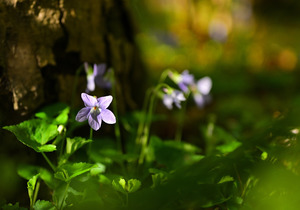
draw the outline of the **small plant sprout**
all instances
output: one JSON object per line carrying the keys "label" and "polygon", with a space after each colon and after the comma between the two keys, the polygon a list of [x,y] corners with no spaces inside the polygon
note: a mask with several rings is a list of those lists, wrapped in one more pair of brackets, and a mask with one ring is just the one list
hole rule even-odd
{"label": "small plant sprout", "polygon": [[84,64],[84,68],[87,75],[87,85],[86,92],[88,93],[94,91],[96,85],[101,88],[105,88],[107,89],[111,88],[111,80],[110,82],[109,78],[105,77],[106,68],[106,64],[95,64],[94,63],[93,68],[86,62]]}
{"label": "small plant sprout", "polygon": [[163,91],[164,89],[165,94],[163,96],[163,103],[168,109],[172,109],[173,107],[173,103],[179,108],[181,108],[181,102],[186,100],[183,93],[181,91],[177,90],[164,88]]}
{"label": "small plant sprout", "polygon": [[115,124],[116,120],[115,115],[111,111],[107,109],[111,102],[112,102],[113,98],[111,95],[97,98],[89,95],[85,93],[81,93],[81,97],[85,105],[85,107],[80,110],[77,115],[75,119],[80,122],[87,120],[91,128],[96,131],[101,127],[102,119],[105,123],[110,124]]}

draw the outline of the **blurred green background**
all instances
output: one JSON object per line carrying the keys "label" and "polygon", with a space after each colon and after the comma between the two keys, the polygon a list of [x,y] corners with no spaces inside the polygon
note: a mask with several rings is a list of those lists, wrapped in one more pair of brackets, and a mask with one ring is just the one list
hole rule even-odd
{"label": "blurred green background", "polygon": [[216,121],[238,137],[251,136],[251,131],[260,125],[262,121],[271,119],[288,109],[289,105],[299,98],[299,52],[300,42],[298,38],[300,34],[300,17],[298,13],[300,9],[300,2],[293,0],[286,1],[282,0],[269,1],[257,0],[152,0],[138,1],[131,1],[131,8],[138,32],[136,38],[140,47],[143,60],[147,65],[150,76],[155,82],[165,68],[174,68],[180,72],[188,68],[197,78],[208,75],[213,79],[213,87],[212,91],[213,101],[210,107],[206,108],[205,113],[210,112],[216,114]]}

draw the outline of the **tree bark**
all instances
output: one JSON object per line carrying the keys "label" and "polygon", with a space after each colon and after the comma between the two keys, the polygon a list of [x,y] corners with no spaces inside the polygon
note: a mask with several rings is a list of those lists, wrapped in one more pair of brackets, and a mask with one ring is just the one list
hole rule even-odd
{"label": "tree bark", "polygon": [[[1,0],[0,5],[0,38],[1,42],[0,55],[0,100],[6,102],[1,104],[1,126],[11,121],[11,114],[18,122],[18,117],[27,116],[43,104],[58,101],[70,103],[72,94],[75,72],[84,62],[95,63],[105,63],[114,69],[117,77],[117,94],[121,112],[136,106],[136,102],[140,98],[132,93],[132,87],[142,86],[141,78],[145,76],[142,70],[137,48],[134,42],[134,31],[129,9],[125,1],[119,0],[87,0],[83,1],[75,0]],[[77,104],[81,103],[79,94],[85,90],[85,75],[82,73],[77,91],[78,95]]]}

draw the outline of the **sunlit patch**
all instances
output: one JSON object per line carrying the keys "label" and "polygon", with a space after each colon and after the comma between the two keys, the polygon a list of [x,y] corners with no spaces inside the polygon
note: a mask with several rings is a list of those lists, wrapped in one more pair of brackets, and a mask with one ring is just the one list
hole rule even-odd
{"label": "sunlit patch", "polygon": [[296,66],[298,60],[297,57],[296,53],[293,50],[289,49],[285,49],[281,51],[278,57],[278,63],[279,67],[283,69],[283,70],[290,71],[294,70]]}

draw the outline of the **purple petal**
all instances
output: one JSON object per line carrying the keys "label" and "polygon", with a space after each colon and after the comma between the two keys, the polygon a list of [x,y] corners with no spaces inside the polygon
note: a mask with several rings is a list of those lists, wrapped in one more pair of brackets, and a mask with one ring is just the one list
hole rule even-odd
{"label": "purple petal", "polygon": [[90,91],[94,91],[95,89],[94,75],[88,75],[87,78],[87,90]]}
{"label": "purple petal", "polygon": [[86,120],[87,120],[87,118],[90,112],[90,108],[89,107],[85,107],[81,109],[77,114],[75,120],[76,118],[76,121],[82,122]]}
{"label": "purple petal", "polygon": [[89,122],[90,127],[96,131],[100,129],[99,128],[101,127],[101,119],[100,115],[96,116],[98,115],[89,115],[88,120],[88,124]]}
{"label": "purple petal", "polygon": [[97,104],[97,100],[96,98],[85,93],[83,93],[82,92],[81,97],[86,107],[92,107],[96,105]]}
{"label": "purple petal", "polygon": [[103,75],[105,73],[106,65],[107,64],[98,64],[100,65],[94,64],[93,72],[94,76],[101,75]]}
{"label": "purple petal", "polygon": [[186,84],[186,85],[190,85],[194,83],[194,77],[191,73],[190,75],[188,70],[186,70],[182,72],[181,76],[182,82]]}
{"label": "purple petal", "polygon": [[101,97],[97,99],[99,106],[102,110],[107,108],[110,104],[112,102],[113,98],[110,94],[109,96],[107,96]]}
{"label": "purple petal", "polygon": [[212,81],[210,77],[205,77],[201,79],[197,82],[197,88],[200,93],[205,95],[209,94],[210,91],[212,87]]}
{"label": "purple petal", "polygon": [[108,124],[112,124],[116,123],[116,119],[114,113],[107,109],[104,109],[102,110],[100,115],[101,115],[103,121]]}
{"label": "purple petal", "polygon": [[203,95],[199,94],[194,94],[193,97],[194,95],[194,99],[196,104],[199,108],[203,108],[205,103],[205,99],[204,99]]}
{"label": "purple petal", "polygon": [[188,86],[187,88],[187,84],[186,86],[183,82],[179,82],[178,85],[181,90],[186,93],[189,91]]}
{"label": "purple petal", "polygon": [[105,78],[102,77],[104,76],[96,75],[94,80],[96,85],[101,88],[110,89],[112,85],[111,86],[111,82],[107,79]]}
{"label": "purple petal", "polygon": [[181,106],[180,101],[176,100],[178,101],[174,101],[174,105],[175,104],[177,108],[181,109]]}
{"label": "purple petal", "polygon": [[163,97],[163,103],[168,109],[172,109],[174,107],[172,105],[173,101],[172,97],[169,95],[165,94]]}
{"label": "purple petal", "polygon": [[175,95],[174,99],[178,100],[179,101],[185,101],[186,100],[182,92],[180,91],[175,91],[177,90],[174,91]]}

